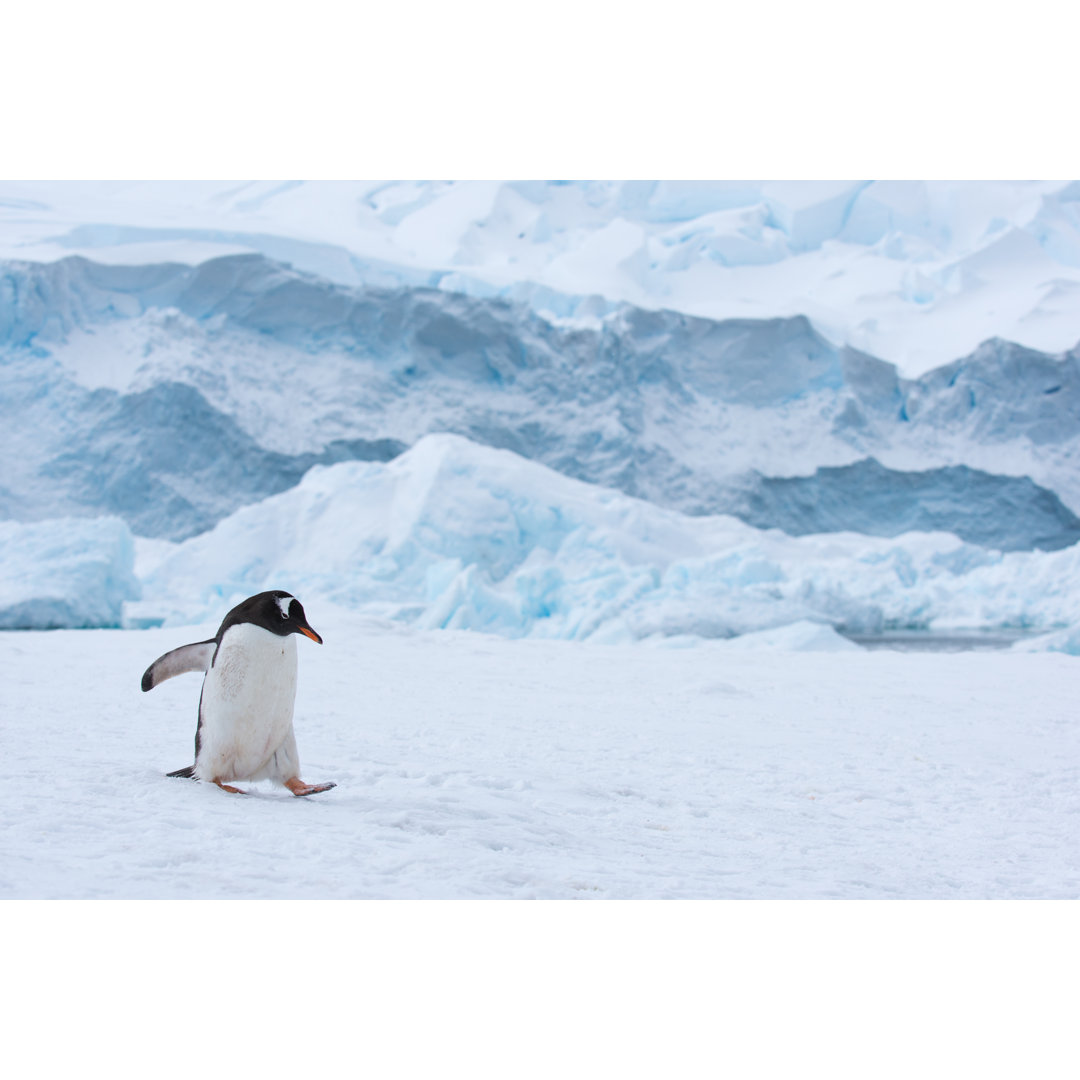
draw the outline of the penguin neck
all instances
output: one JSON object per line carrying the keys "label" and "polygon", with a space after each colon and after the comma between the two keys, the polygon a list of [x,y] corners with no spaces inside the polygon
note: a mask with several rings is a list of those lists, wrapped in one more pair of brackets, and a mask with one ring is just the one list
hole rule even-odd
{"label": "penguin neck", "polygon": [[252,623],[239,623],[230,627],[222,637],[214,662],[216,668],[227,654],[235,664],[242,654],[244,664],[254,666],[271,665],[275,667],[283,664],[295,671],[297,659],[296,634],[281,636]]}

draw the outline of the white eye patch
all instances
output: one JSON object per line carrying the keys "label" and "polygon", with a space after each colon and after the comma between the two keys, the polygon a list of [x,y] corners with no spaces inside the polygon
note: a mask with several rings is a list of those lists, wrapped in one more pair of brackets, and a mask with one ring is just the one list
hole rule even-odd
{"label": "white eye patch", "polygon": [[290,596],[289,596],[275,598],[275,599],[281,613],[282,619],[289,619],[289,609],[294,598]]}

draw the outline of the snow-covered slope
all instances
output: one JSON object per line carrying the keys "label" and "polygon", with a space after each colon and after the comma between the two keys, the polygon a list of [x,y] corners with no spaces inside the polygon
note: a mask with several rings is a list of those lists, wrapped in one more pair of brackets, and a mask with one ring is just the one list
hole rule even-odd
{"label": "snow-covered slope", "polygon": [[0,490],[0,513],[22,520],[102,512],[122,515],[138,534],[182,539],[204,530],[233,510],[291,486],[313,464],[352,459],[386,460],[429,432],[450,431],[539,460],[565,473],[692,513],[730,513],[797,534],[842,529],[892,536],[913,527],[953,530],[961,537],[1004,549],[1054,548],[1075,542],[1080,501],[1080,352],[1048,357],[998,340],[917,380],[902,379],[891,365],[821,338],[806,319],[713,322],[670,312],[618,307],[591,329],[555,326],[524,305],[421,288],[347,288],[250,256],[231,256],[195,266],[105,267],[76,258],[49,265],[8,264],[0,277],[0,414],[13,450]]}
{"label": "snow-covered slope", "polygon": [[712,319],[807,316],[835,346],[849,345],[896,363],[908,378],[970,353],[983,341],[997,336],[1041,351],[1060,352],[1080,341],[1080,185],[1066,182],[405,182],[329,183],[0,183],[0,258],[52,261],[74,253],[113,263],[200,262],[219,255],[256,252],[344,284],[421,284],[522,300],[555,316],[589,317],[612,302],[675,310]]}

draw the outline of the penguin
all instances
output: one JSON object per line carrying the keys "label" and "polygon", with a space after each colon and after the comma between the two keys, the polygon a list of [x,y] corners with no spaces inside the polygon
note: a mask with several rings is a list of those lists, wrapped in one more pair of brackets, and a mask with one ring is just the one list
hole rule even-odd
{"label": "penguin", "polygon": [[269,779],[286,787],[296,796],[307,796],[335,788],[335,782],[312,785],[302,782],[293,725],[297,672],[296,634],[301,634],[322,645],[322,639],[308,623],[301,602],[285,591],[273,590],[249,597],[227,613],[214,639],[181,646],[156,659],[142,676],[141,687],[144,693],[175,675],[195,671],[205,672],[199,706],[194,763],[166,775],[210,781],[230,793],[245,794],[231,782]]}

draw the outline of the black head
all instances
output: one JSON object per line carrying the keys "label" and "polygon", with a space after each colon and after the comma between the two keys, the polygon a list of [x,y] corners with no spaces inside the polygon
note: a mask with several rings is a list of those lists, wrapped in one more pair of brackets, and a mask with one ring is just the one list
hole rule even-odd
{"label": "black head", "polygon": [[295,633],[299,633],[322,645],[322,639],[308,623],[301,602],[288,593],[278,589],[257,594],[245,600],[230,611],[219,628],[217,637],[219,642],[228,627],[241,623],[250,623],[283,637]]}

